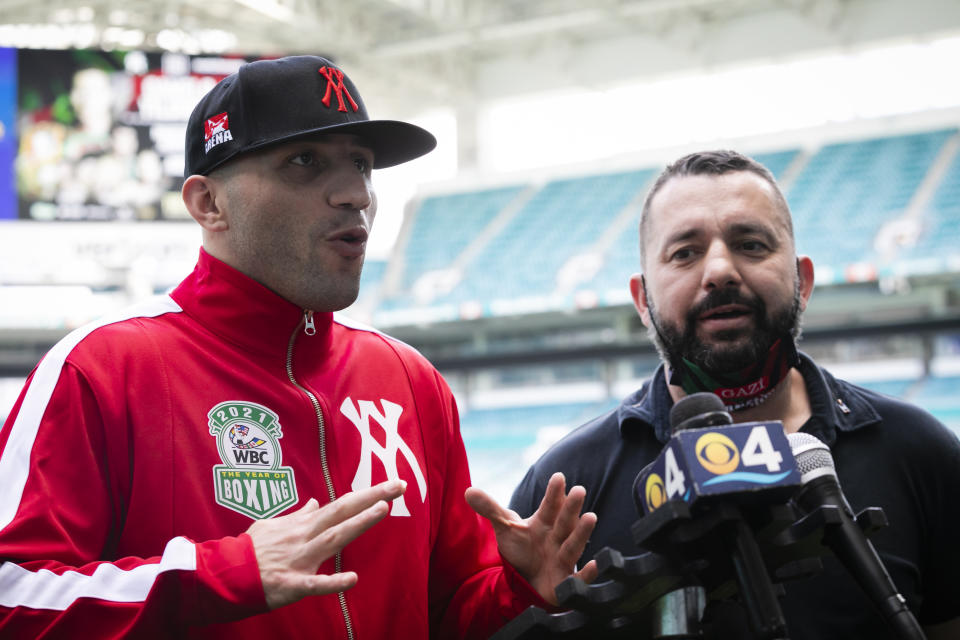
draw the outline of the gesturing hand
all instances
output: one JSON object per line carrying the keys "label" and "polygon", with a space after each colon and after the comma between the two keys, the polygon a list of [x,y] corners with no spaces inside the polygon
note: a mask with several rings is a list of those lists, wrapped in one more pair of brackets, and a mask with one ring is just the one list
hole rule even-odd
{"label": "gesturing hand", "polygon": [[302,507],[289,515],[255,522],[247,531],[252,539],[267,603],[270,609],[275,609],[308,596],[339,592],[350,588],[357,583],[357,573],[349,572],[321,575],[316,573],[321,563],[334,555],[385,516],[390,508],[388,502],[402,495],[406,487],[406,482],[394,480],[344,495],[333,502],[320,507],[316,499],[312,498]]}
{"label": "gesturing hand", "polygon": [[596,565],[592,560],[574,574],[575,564],[583,551],[596,523],[596,515],[592,513],[580,515],[586,491],[577,485],[566,495],[564,474],[557,472],[550,478],[541,504],[533,515],[524,520],[516,512],[502,507],[492,498],[481,490],[471,487],[465,493],[466,500],[477,513],[492,521],[501,555],[529,582],[546,601],[557,605],[555,586],[572,574],[590,583],[597,575]]}

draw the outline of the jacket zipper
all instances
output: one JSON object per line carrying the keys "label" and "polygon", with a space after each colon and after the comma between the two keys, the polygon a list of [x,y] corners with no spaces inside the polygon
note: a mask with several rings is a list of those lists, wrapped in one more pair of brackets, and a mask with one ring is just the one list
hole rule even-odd
{"label": "jacket zipper", "polygon": [[[320,404],[315,395],[300,384],[296,379],[293,372],[293,348],[301,326],[306,336],[316,335],[316,331],[313,319],[313,311],[304,310],[303,319],[292,332],[288,345],[286,360],[286,370],[289,381],[307,396],[313,406],[317,420],[319,434],[321,466],[328,494],[329,502],[334,502],[336,498],[328,463],[325,439],[325,422]],[[348,610],[344,591],[337,594],[346,627],[348,640],[354,640],[354,635],[351,618]],[[342,572],[342,552],[337,552],[335,559],[335,571],[338,573]]]}

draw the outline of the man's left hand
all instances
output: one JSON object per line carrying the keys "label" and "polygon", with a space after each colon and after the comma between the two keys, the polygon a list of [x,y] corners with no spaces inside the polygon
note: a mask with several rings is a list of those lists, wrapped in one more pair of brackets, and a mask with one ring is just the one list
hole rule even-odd
{"label": "man's left hand", "polygon": [[583,487],[576,486],[565,494],[565,477],[559,471],[550,478],[542,501],[536,512],[526,519],[521,519],[516,512],[504,508],[482,490],[472,487],[466,490],[465,497],[469,505],[480,515],[486,518],[493,524],[500,553],[537,591],[543,599],[555,605],[559,602],[554,592],[557,585],[572,574],[589,583],[597,576],[597,568],[593,559],[577,572],[576,565],[596,524],[596,515],[592,513],[580,514],[586,493]]}

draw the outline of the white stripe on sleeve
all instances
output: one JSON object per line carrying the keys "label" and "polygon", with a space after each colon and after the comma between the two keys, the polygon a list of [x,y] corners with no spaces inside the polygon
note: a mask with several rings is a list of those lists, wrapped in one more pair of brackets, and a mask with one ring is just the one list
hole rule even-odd
{"label": "white stripe on sleeve", "polygon": [[29,571],[11,561],[0,565],[0,606],[64,611],[79,598],[92,598],[106,601],[128,603],[144,601],[159,574],[171,570],[196,570],[196,549],[194,544],[181,536],[168,541],[159,563],[144,564],[129,570],[123,570],[109,563],[99,565],[92,574],[87,575],[71,570],[58,575],[48,570]]}
{"label": "white stripe on sleeve", "polygon": [[46,355],[37,368],[11,430],[8,440],[0,458],[0,486],[3,490],[0,494],[0,530],[6,527],[14,518],[19,506],[28,476],[31,451],[43,416],[68,354],[90,333],[103,326],[139,317],[154,317],[168,313],[182,312],[179,306],[170,296],[158,296],[94,321],[76,329],[59,341]]}

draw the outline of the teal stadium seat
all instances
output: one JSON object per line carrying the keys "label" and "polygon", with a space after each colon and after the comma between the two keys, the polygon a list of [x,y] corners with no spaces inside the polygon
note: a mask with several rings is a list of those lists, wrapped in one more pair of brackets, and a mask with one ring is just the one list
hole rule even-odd
{"label": "teal stadium seat", "polygon": [[587,402],[555,404],[489,409],[475,409],[464,412],[461,418],[461,431],[464,441],[474,485],[482,486],[504,505],[508,502],[512,491],[522,478],[526,470],[533,461],[529,456],[531,450],[547,429],[553,428],[551,442],[570,430],[607,409],[605,403]]}
{"label": "teal stadium seat", "polygon": [[595,408],[598,404],[591,402],[572,403],[469,410],[461,416],[461,431],[468,448],[472,450],[491,449],[502,451],[509,449],[521,449],[534,443],[539,429],[552,426],[571,427],[576,426],[584,415]]}
{"label": "teal stadium seat", "polygon": [[843,282],[845,269],[852,264],[867,263],[878,265],[881,257],[874,248],[874,241],[880,228],[886,223],[902,215],[944,143],[956,130],[938,131],[833,144],[821,148],[809,161],[789,188],[787,197],[794,215],[798,251],[810,255],[819,267],[829,267],[834,274],[833,282]]}
{"label": "teal stadium seat", "polygon": [[501,188],[429,197],[423,201],[414,219],[409,242],[406,249],[403,282],[403,289],[409,291],[420,276],[429,271],[448,267],[453,261],[500,212],[523,190],[524,186],[512,186]]}
{"label": "teal stadium seat", "polygon": [[953,430],[960,436],[960,392],[960,376],[930,376],[924,380],[910,400],[929,411]]}
{"label": "teal stadium seat", "polygon": [[[438,310],[447,319],[456,318],[464,303],[477,303],[470,313],[489,315],[573,307],[574,300],[603,305],[627,303],[627,278],[640,267],[636,223],[628,224],[605,251],[597,274],[568,293],[575,298],[549,299],[558,291],[557,274],[567,260],[592,248],[630,201],[643,196],[659,169],[645,169],[554,180],[539,188],[508,223],[464,265],[463,279],[450,291],[425,302],[415,300],[411,292],[418,279],[429,271],[448,267],[490,223],[530,185],[427,197],[416,212],[405,253],[401,285],[393,298],[380,301],[379,310]],[[818,284],[827,285],[878,277],[895,269],[931,269],[936,272],[960,269],[960,158],[953,163],[924,213],[924,225],[917,246],[882,256],[874,246],[879,231],[886,223],[902,217],[943,145],[956,132],[956,128],[825,145],[805,162],[797,175],[784,183],[794,218],[798,252],[811,255],[817,267]],[[799,155],[798,148],[753,155],[781,180]],[[503,305],[503,301],[532,301],[529,307]]]}
{"label": "teal stadium seat", "polygon": [[360,289],[361,293],[368,291],[375,291],[379,286],[385,273],[387,266],[387,261],[383,260],[365,259],[360,282]]}
{"label": "teal stadium seat", "polygon": [[504,229],[466,266],[466,278],[446,300],[453,303],[548,295],[556,287],[556,273],[568,258],[589,248],[626,204],[637,195],[646,183],[646,171],[626,172],[550,181],[531,198]]}
{"label": "teal stadium seat", "polygon": [[907,395],[911,387],[917,383],[918,379],[899,379],[897,380],[867,381],[858,383],[859,385],[875,392],[902,399],[907,399]]}
{"label": "teal stadium seat", "polygon": [[952,162],[942,179],[923,214],[921,231],[916,244],[903,252],[901,258],[908,266],[907,273],[936,273],[955,269],[950,267],[951,262],[960,263],[960,154]]}

